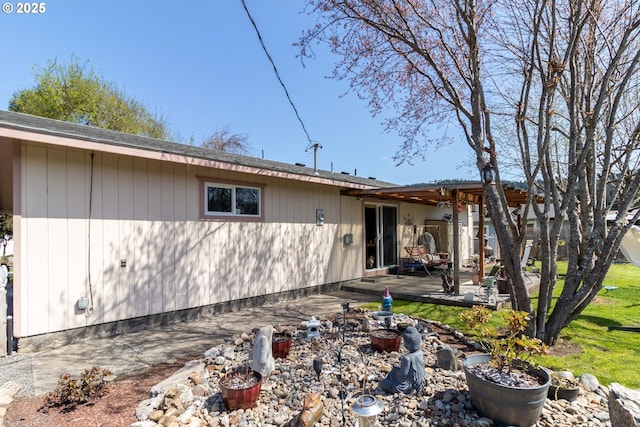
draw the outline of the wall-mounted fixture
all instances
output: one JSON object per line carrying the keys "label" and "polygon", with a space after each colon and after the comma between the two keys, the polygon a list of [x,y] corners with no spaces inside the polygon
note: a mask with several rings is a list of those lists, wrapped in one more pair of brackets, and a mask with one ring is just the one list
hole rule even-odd
{"label": "wall-mounted fixture", "polygon": [[345,245],[351,245],[353,242],[353,235],[352,233],[348,233],[343,236],[343,241]]}
{"label": "wall-mounted fixture", "polygon": [[127,263],[126,259],[121,259],[120,262],[120,266],[121,268],[125,268]]}
{"label": "wall-mounted fixture", "polygon": [[78,310],[82,311],[86,310],[89,304],[89,299],[86,297],[82,297],[78,299],[76,305],[78,309]]}
{"label": "wall-mounted fixture", "polygon": [[323,209],[316,209],[316,224],[317,226],[321,226],[324,225],[325,218],[324,211]]}
{"label": "wall-mounted fixture", "polygon": [[495,184],[495,170],[493,166],[489,163],[487,163],[484,167],[482,171],[482,178],[484,183],[487,184]]}

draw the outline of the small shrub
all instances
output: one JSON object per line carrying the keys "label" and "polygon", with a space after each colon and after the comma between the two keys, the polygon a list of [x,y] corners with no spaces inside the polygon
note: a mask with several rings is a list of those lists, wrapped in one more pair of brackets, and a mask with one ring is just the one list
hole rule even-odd
{"label": "small shrub", "polygon": [[95,400],[108,394],[111,388],[109,381],[105,378],[111,375],[110,370],[93,367],[82,372],[79,378],[75,379],[68,374],[62,374],[59,379],[56,388],[45,396],[45,401],[42,409],[46,411],[48,408],[59,407],[64,412],[72,411],[79,405]]}
{"label": "small shrub", "polygon": [[547,350],[546,346],[540,339],[528,337],[523,334],[529,320],[528,313],[520,311],[510,310],[504,314],[507,325],[507,330],[505,334],[500,334],[496,329],[485,326],[491,316],[491,311],[484,306],[474,305],[472,309],[461,312],[459,318],[471,329],[478,328],[478,334],[483,340],[483,344],[486,350],[492,357],[492,363],[497,369],[508,372],[520,362],[528,362],[531,356],[545,354]]}

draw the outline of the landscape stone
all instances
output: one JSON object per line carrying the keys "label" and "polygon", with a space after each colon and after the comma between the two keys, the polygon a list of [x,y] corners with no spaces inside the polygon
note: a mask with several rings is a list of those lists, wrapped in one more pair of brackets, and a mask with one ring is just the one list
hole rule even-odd
{"label": "landscape stone", "polygon": [[617,427],[640,427],[640,391],[629,389],[617,383],[613,383],[609,385],[609,412],[611,425]]}
{"label": "landscape stone", "polygon": [[585,389],[589,391],[593,391],[597,390],[600,386],[600,384],[598,380],[595,376],[591,374],[586,373],[581,375],[580,376],[578,380],[579,382]]}
{"label": "landscape stone", "polygon": [[440,346],[436,352],[436,356],[437,360],[435,366],[438,368],[448,370],[459,370],[459,363],[456,357],[456,350],[447,345],[443,345],[445,346]]}

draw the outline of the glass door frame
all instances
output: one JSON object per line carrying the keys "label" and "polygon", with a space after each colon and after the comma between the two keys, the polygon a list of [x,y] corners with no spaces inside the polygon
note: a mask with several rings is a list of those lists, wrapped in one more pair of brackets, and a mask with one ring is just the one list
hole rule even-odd
{"label": "glass door frame", "polygon": [[390,204],[366,202],[364,205],[364,226],[365,270],[372,271],[391,268],[398,265],[398,206],[394,204]]}

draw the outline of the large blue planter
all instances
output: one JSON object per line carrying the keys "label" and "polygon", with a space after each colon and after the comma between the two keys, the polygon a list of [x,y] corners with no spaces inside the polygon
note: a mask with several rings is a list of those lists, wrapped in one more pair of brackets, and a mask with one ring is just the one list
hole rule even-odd
{"label": "large blue planter", "polygon": [[534,426],[541,415],[551,381],[550,373],[545,368],[537,369],[531,368],[531,373],[540,377],[544,380],[544,384],[534,388],[524,388],[505,386],[480,378],[473,373],[468,368],[474,365],[487,363],[491,360],[491,356],[487,354],[467,356],[463,363],[465,376],[474,408],[482,415],[492,419],[499,425],[525,427]]}

